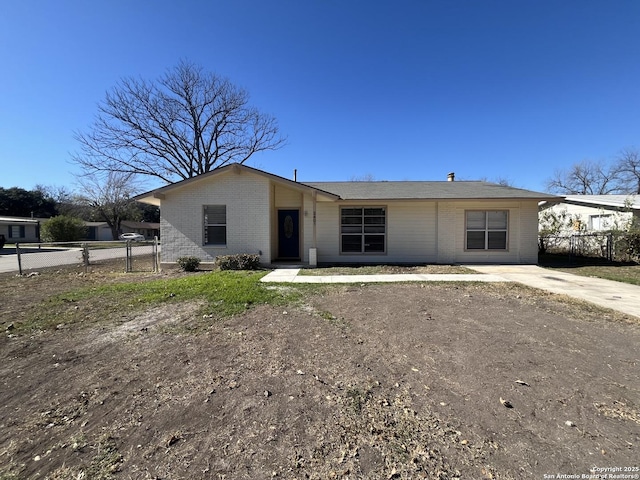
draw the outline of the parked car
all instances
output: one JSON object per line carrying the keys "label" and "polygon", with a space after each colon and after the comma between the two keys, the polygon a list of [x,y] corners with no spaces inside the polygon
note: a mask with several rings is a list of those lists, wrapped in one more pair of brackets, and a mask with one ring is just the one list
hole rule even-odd
{"label": "parked car", "polygon": [[138,233],[124,233],[119,236],[120,241],[121,240],[132,241],[144,241],[145,237],[142,235]]}

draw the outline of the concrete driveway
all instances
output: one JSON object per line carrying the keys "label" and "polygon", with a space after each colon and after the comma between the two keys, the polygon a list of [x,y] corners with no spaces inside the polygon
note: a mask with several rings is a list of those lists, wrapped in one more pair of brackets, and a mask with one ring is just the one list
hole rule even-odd
{"label": "concrete driveway", "polygon": [[559,294],[563,294],[590,302],[606,308],[610,308],[628,314],[633,315],[640,318],[640,286],[591,277],[586,277],[544,268],[534,265],[464,265],[468,268],[481,273],[501,277],[508,281],[518,282],[525,285]]}

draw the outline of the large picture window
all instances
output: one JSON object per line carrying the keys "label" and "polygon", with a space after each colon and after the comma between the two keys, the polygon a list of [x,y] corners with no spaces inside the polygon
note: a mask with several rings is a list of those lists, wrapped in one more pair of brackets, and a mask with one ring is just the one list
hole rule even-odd
{"label": "large picture window", "polygon": [[226,205],[206,205],[203,207],[204,223],[204,245],[226,245]]}
{"label": "large picture window", "polygon": [[507,250],[508,211],[504,210],[499,210],[495,211],[466,211],[466,250]]}
{"label": "large picture window", "polygon": [[383,207],[343,207],[341,210],[341,253],[348,254],[377,253],[386,253],[386,209]]}

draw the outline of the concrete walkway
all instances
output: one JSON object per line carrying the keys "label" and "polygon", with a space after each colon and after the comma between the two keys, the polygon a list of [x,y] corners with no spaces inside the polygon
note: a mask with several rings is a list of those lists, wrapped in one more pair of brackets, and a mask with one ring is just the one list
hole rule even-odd
{"label": "concrete walkway", "polygon": [[543,268],[533,265],[464,265],[479,274],[405,274],[302,276],[298,275],[300,269],[276,269],[260,280],[264,282],[289,283],[370,283],[393,282],[417,282],[440,281],[446,282],[465,281],[494,282],[515,282],[559,294],[563,294],[587,301],[606,308],[610,308],[640,318],[640,286],[596,278],[580,276]]}
{"label": "concrete walkway", "polygon": [[500,276],[488,273],[483,275],[473,274],[385,274],[363,275],[331,275],[321,276],[299,275],[300,269],[276,269],[261,279],[262,282],[299,283],[324,283],[328,284],[341,283],[379,283],[402,282],[417,282],[440,281],[444,282],[461,281],[496,282],[503,282],[506,280]]}

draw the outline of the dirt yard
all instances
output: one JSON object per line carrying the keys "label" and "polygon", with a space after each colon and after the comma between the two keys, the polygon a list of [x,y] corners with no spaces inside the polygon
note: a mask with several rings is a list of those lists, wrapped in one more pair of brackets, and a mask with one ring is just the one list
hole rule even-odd
{"label": "dirt yard", "polygon": [[[530,289],[506,284],[402,284],[335,286],[310,290],[304,301],[284,307],[262,305],[227,319],[202,318],[198,303],[168,303],[134,315],[124,314],[85,328],[64,327],[34,334],[12,334],[7,317],[17,319],[50,292],[70,287],[35,278],[6,278],[2,282],[3,333],[0,343],[0,479],[417,479],[494,479],[556,478],[560,475],[586,475],[598,468],[619,468],[632,479],[640,475],[640,323],[633,319]],[[6,289],[18,282],[29,298]]]}

